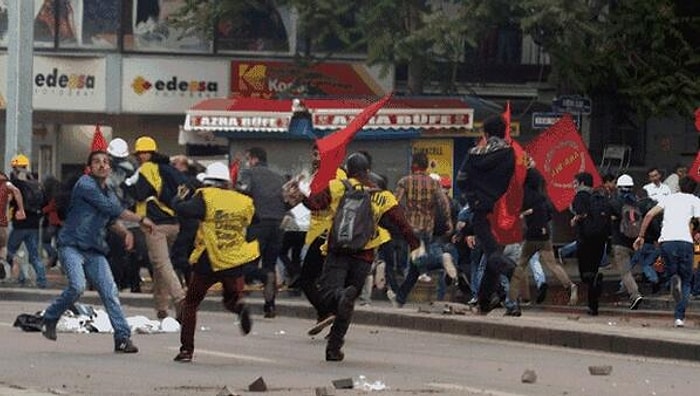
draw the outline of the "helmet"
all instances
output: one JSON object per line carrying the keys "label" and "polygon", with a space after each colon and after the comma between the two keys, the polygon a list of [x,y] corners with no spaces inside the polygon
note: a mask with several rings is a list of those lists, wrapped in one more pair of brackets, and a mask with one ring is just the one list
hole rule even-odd
{"label": "helmet", "polygon": [[622,174],[624,175],[619,176],[617,180],[616,185],[618,187],[632,187],[634,186],[634,182],[632,177],[631,176],[627,174]]}
{"label": "helmet", "polygon": [[441,178],[439,174],[435,173],[430,173],[429,176],[432,180],[437,181],[439,183]]}
{"label": "helmet", "polygon": [[209,180],[216,180],[230,182],[231,180],[229,168],[224,164],[220,162],[215,162],[207,166],[203,179],[204,181]]}
{"label": "helmet", "polygon": [[116,158],[125,158],[129,155],[127,142],[121,138],[116,138],[111,140],[107,148],[108,154]]}
{"label": "helmet", "polygon": [[14,156],[11,161],[11,166],[14,167],[28,167],[29,165],[29,158],[26,156],[22,154],[17,154],[19,155]]}
{"label": "helmet", "polygon": [[354,153],[347,157],[346,164],[347,172],[350,177],[366,174],[369,170],[369,162],[366,156],[361,153]]}
{"label": "helmet", "polygon": [[154,139],[148,136],[142,136],[137,139],[135,143],[134,152],[153,152],[157,151],[157,145]]}

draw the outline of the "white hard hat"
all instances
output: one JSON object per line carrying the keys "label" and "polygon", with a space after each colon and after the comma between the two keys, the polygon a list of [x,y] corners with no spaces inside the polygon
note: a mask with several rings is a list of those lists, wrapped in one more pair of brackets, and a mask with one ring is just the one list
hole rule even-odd
{"label": "white hard hat", "polygon": [[634,182],[632,177],[631,176],[627,174],[622,174],[624,175],[619,176],[617,180],[616,185],[618,187],[632,187],[634,186]]}
{"label": "white hard hat", "polygon": [[226,165],[220,162],[214,162],[207,166],[204,176],[204,180],[216,180],[229,182],[231,181],[229,169]]}
{"label": "white hard hat", "polygon": [[121,138],[116,138],[111,140],[108,146],[107,150],[108,154],[114,157],[119,158],[127,158],[129,154],[127,142]]}

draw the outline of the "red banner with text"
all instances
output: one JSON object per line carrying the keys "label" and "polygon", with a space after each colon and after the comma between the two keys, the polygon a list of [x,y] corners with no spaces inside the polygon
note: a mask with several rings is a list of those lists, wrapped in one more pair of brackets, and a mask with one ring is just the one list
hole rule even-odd
{"label": "red banner with text", "polygon": [[547,182],[547,192],[555,208],[559,211],[566,209],[570,204],[575,194],[573,186],[573,179],[576,174],[584,171],[593,174],[594,186],[598,186],[601,182],[601,177],[577,129],[571,115],[567,114],[554,125],[543,132],[526,146],[526,150],[535,162],[537,168],[543,175]]}

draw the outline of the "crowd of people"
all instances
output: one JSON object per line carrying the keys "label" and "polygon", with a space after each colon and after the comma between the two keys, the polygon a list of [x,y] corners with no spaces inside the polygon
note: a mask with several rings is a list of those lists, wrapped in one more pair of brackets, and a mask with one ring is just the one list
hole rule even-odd
{"label": "crowd of people", "polygon": [[[156,140],[145,135],[137,139],[131,151],[125,141],[117,137],[104,147],[93,147],[83,173],[63,182],[49,179],[40,184],[29,170],[29,159],[21,154],[12,159],[10,176],[0,173],[0,206],[10,206],[9,219],[0,215],[0,238],[11,273],[20,244],[24,244],[39,287],[47,287],[46,267],[59,265],[69,284],[44,312],[43,336],[55,341],[57,320],[90,286],[99,293],[114,328],[115,352],[137,353],[119,301],[119,290],[141,291],[141,268],[146,267],[151,272],[154,310],[160,320],[172,315],[181,323],[181,347],[174,361],[192,362],[198,307],[212,286],[221,282],[223,306],[237,316],[242,334],[249,334],[253,325],[249,307],[245,304],[246,285],[256,283],[262,286],[265,318],[277,316],[276,297],[281,284],[301,291],[318,314],[307,334],[314,336],[330,326],[325,355],[327,362],[344,360],[343,346],[356,301],[370,305],[373,290],[381,290],[397,309],[404,305],[418,282],[435,282],[438,300],[447,299],[447,286],[454,285],[463,299],[485,315],[502,304],[508,316],[522,316],[522,305],[532,304],[529,267],[536,282],[536,304],[546,300],[548,285],[543,264],[568,293],[568,304],[577,306],[584,286],[589,315],[597,315],[604,277],[599,269],[609,261],[619,274],[621,292],[629,294],[629,309],[637,309],[644,297],[631,269],[638,264],[651,294],[670,289],[677,302],[674,325],[682,328],[689,294],[700,294],[700,277],[693,267],[693,242],[699,238],[700,199],[694,195],[696,184],[681,165],[662,183],[659,168],[648,170],[649,183],[638,189],[631,175],[606,175],[601,187],[593,188],[593,174],[579,172],[572,181],[576,193],[569,209],[577,240],[555,253],[551,228],[554,209],[547,194],[546,181],[530,158],[523,182],[520,218],[523,240],[503,246],[494,233],[494,207],[509,188],[517,156],[505,133],[506,124],[502,116],[493,116],[483,123],[484,139],[468,152],[453,183],[462,194],[452,197],[453,182],[448,176],[429,173],[430,158],[421,150],[412,154],[410,173],[398,180],[392,192],[386,177],[373,167],[370,152],[352,152],[322,190],[310,191],[311,182],[322,164],[318,147],[312,146],[308,170],[298,175],[282,175],[268,166],[267,152],[261,147],[247,148],[241,168],[215,161],[204,169],[181,155],[169,157],[159,152]],[[565,250],[576,254],[581,284],[574,283],[562,265]],[[29,283],[25,271],[16,271],[18,283]],[[40,252],[43,247],[47,263],[42,262]]]}

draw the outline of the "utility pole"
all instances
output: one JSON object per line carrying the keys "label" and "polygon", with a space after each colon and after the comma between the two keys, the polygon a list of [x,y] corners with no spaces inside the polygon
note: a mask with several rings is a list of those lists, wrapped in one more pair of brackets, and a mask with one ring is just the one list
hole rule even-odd
{"label": "utility pole", "polygon": [[33,51],[34,33],[33,29],[34,9],[34,1],[20,0],[7,0],[8,10],[8,58],[7,67],[6,118],[4,162],[0,169],[9,167],[10,160],[15,154],[23,153],[31,159],[32,149],[32,131],[33,61]]}

